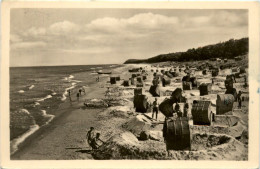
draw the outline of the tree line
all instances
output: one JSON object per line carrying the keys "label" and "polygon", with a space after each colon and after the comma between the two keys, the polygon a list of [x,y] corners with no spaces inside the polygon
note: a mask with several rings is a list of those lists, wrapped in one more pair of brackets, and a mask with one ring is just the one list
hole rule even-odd
{"label": "tree line", "polygon": [[135,63],[154,63],[159,62],[176,61],[181,62],[186,61],[190,61],[205,60],[214,58],[227,59],[233,59],[238,56],[244,55],[248,53],[249,45],[249,39],[247,38],[244,38],[240,39],[236,39],[238,40],[231,39],[227,41],[201,47],[189,49],[185,52],[178,52],[166,54],[162,54],[151,58],[139,60],[137,59],[131,59],[127,60],[124,64]]}

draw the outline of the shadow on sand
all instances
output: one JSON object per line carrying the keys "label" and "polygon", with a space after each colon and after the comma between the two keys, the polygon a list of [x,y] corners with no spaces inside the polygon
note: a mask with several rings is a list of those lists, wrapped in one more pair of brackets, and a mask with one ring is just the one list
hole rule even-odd
{"label": "shadow on sand", "polygon": [[91,154],[94,152],[91,150],[78,150],[74,152],[78,152]]}

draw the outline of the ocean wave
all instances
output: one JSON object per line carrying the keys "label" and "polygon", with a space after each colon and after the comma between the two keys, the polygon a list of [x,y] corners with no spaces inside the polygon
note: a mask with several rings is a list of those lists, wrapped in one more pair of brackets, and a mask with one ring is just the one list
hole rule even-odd
{"label": "ocean wave", "polygon": [[71,81],[79,83],[80,82],[81,82],[83,81],[75,80],[71,80]]}
{"label": "ocean wave", "polygon": [[93,72],[89,74],[95,75],[98,74],[97,72]]}
{"label": "ocean wave", "polygon": [[[35,121],[34,121],[34,125],[30,126],[30,129],[26,132],[17,138],[16,138],[12,140],[11,141],[11,154],[15,153],[18,149],[18,147],[24,140],[35,132],[39,129],[40,129],[40,126],[36,124],[35,125]],[[41,110],[42,116],[48,118],[49,118],[47,122],[43,125],[46,125],[50,123],[54,118],[56,116],[49,114],[48,113],[47,115],[46,110]],[[19,110],[25,113],[30,114],[28,110],[24,109]]]}
{"label": "ocean wave", "polygon": [[29,88],[30,91],[32,89],[36,86],[33,85],[32,84]]}
{"label": "ocean wave", "polygon": [[51,95],[53,96],[57,94],[56,92],[52,92]]}
{"label": "ocean wave", "polygon": [[19,90],[18,93],[24,93],[26,91],[22,90]]}
{"label": "ocean wave", "polygon": [[102,69],[102,67],[96,67],[96,69]]}
{"label": "ocean wave", "polygon": [[47,96],[36,101],[41,102],[47,99],[52,98],[52,96],[51,95],[47,95]]}
{"label": "ocean wave", "polygon": [[39,125],[35,125],[37,124],[30,126],[30,129],[28,131],[17,138],[12,140],[11,143],[11,154],[15,153],[18,149],[18,146],[28,137],[40,128]]}
{"label": "ocean wave", "polygon": [[22,109],[18,112],[29,114],[27,115],[30,115],[30,112],[26,109]]}
{"label": "ocean wave", "polygon": [[73,75],[69,75],[69,77],[65,77],[64,80],[70,80],[74,78],[74,76]]}
{"label": "ocean wave", "polygon": [[50,120],[51,122],[55,116],[50,114],[48,114],[47,115],[46,110],[41,110],[42,114],[42,116],[49,118],[47,122],[46,121],[45,125],[49,124]]}
{"label": "ocean wave", "polygon": [[97,69],[95,68],[89,68],[92,69]]}
{"label": "ocean wave", "polygon": [[75,88],[77,83],[73,82],[75,83],[72,83],[72,86],[65,89],[65,91],[62,96],[61,100],[64,101],[65,101],[67,97],[65,96],[68,95],[68,90],[70,90],[74,88]]}
{"label": "ocean wave", "polygon": [[36,106],[41,104],[39,102],[35,102],[34,105]]}

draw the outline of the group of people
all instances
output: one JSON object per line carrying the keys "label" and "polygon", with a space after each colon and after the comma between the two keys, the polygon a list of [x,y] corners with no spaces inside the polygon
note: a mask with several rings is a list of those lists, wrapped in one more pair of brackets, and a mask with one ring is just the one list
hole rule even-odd
{"label": "group of people", "polygon": [[[84,87],[83,87],[79,88],[79,89],[76,95],[77,99],[78,102],[80,97],[80,96],[84,94],[82,93],[86,94]],[[72,94],[71,96],[72,90],[70,89],[66,92],[68,92],[68,96],[70,100],[71,101],[72,101],[72,97],[71,99]]]}
{"label": "group of people", "polygon": [[[189,104],[187,103],[185,103],[183,113],[180,109],[180,104],[179,106],[178,101],[175,105],[175,106],[173,114],[174,117],[174,114],[178,116],[176,117],[187,117],[189,109]],[[152,105],[153,107],[152,119],[154,119],[154,115],[155,113],[155,118],[157,121],[159,109],[159,104],[157,99],[156,97]]]}
{"label": "group of people", "polygon": [[82,86],[82,88],[79,88],[79,89],[76,96],[77,96],[77,100],[78,102],[80,97],[83,93],[86,94],[85,90]]}
{"label": "group of people", "polygon": [[[85,89],[82,87],[81,89],[80,87],[76,95],[77,99],[78,103],[79,101],[80,96],[84,93],[85,94],[86,94]],[[71,92],[72,92],[70,88],[68,91],[68,95],[71,102],[72,101],[71,96]]]}
{"label": "group of people", "polygon": [[100,137],[100,133],[96,133],[96,134],[95,136],[94,127],[90,127],[90,129],[87,133],[86,138],[89,145],[92,149],[93,150],[99,149],[97,148],[101,146],[100,142],[101,143],[103,143],[105,142],[101,140]]}
{"label": "group of people", "polygon": [[188,116],[189,104],[187,103],[185,103],[183,113],[180,109],[180,104],[179,106],[178,101],[175,106],[173,114],[176,114],[178,118],[179,117],[187,117]]}

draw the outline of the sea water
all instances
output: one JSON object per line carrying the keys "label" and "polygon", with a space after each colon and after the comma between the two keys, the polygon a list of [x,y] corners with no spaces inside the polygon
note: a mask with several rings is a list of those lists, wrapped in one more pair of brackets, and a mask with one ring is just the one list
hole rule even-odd
{"label": "sea water", "polygon": [[51,120],[55,118],[55,111],[59,106],[62,103],[67,101],[68,89],[72,90],[71,94],[76,95],[77,91],[72,91],[78,86],[88,86],[91,81],[95,81],[97,74],[92,74],[93,70],[98,69],[108,70],[115,66],[107,65],[83,65],[79,66],[55,66],[33,67],[11,67],[10,70],[10,127],[11,153],[14,153],[18,149],[18,145],[22,142],[29,136],[36,131],[42,126],[48,124]]}

